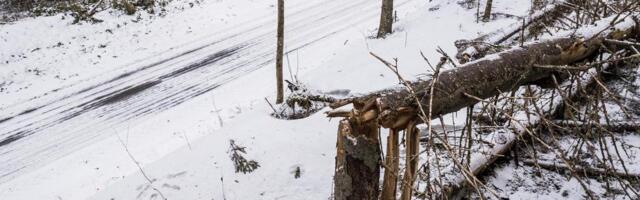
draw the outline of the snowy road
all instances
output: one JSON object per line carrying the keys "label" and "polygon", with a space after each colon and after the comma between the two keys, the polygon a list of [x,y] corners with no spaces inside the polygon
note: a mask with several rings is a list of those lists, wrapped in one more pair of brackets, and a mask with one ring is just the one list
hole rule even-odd
{"label": "snowy road", "polygon": [[[56,98],[40,98],[34,97],[32,101],[18,102],[8,108],[0,114],[0,184],[6,182],[68,154],[109,136],[101,134],[101,130],[106,130],[143,119],[147,116],[158,113],[213,90],[228,82],[272,63],[275,44],[274,17],[268,16],[253,23],[240,25],[216,37],[214,41],[147,65],[134,65],[73,84],[69,86],[51,91],[47,96]],[[287,51],[293,51],[341,31],[353,25],[361,23],[376,17],[379,13],[379,7],[375,0],[330,0],[311,5],[300,5],[288,8],[286,28]],[[400,6],[414,0],[403,0],[395,3]]]}

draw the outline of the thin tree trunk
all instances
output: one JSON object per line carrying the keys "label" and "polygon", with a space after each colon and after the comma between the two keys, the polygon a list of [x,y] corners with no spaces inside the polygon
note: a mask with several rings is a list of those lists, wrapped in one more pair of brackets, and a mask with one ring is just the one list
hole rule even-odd
{"label": "thin tree trunk", "polygon": [[486,22],[490,21],[491,17],[492,8],[492,4],[493,0],[487,0],[487,1],[483,17],[483,21]]}
{"label": "thin tree trunk", "polygon": [[276,72],[277,86],[276,84],[277,90],[277,99],[275,103],[280,104],[284,102],[283,74],[283,65],[284,43],[284,0],[278,0],[277,3],[278,16],[277,17],[277,41],[276,64]]}
{"label": "thin tree trunk", "polygon": [[387,140],[387,150],[385,160],[385,168],[382,191],[381,200],[396,200],[398,174],[399,164],[399,153],[398,134],[398,130],[391,129]]}
{"label": "thin tree trunk", "polygon": [[380,23],[377,38],[383,38],[388,34],[392,33],[393,25],[393,10],[394,12],[393,4],[393,0],[382,0],[382,9]]}

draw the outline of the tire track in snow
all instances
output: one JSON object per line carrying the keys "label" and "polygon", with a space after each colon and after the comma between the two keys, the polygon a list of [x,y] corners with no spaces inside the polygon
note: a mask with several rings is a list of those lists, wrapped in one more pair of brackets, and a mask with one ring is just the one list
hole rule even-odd
{"label": "tire track in snow", "polygon": [[[143,116],[166,110],[210,91],[225,83],[273,62],[275,39],[271,24],[257,26],[256,31],[241,34],[235,34],[198,48],[138,69],[133,71],[121,74],[105,82],[82,89],[53,103],[27,110],[17,115],[0,120],[0,183],[5,182],[28,170],[37,167],[73,151],[85,147],[88,143],[110,136],[99,133],[116,125],[140,120]],[[295,33],[287,39],[288,46],[294,47],[288,51],[294,51],[316,41],[330,36],[355,24],[374,19],[378,12],[379,7],[375,1],[368,0],[352,1],[342,1],[338,0],[325,3],[319,8],[313,8],[288,16],[287,34]],[[413,0],[396,3],[401,6]],[[216,52],[210,56],[205,52]]]}
{"label": "tire track in snow", "polygon": [[[197,51],[205,49],[207,47],[221,43],[220,41],[228,40],[239,35],[238,33],[229,37],[224,38],[207,45],[183,53],[177,56],[157,62],[153,64],[145,66],[139,69],[119,75],[116,77],[105,82],[91,86],[64,98],[60,100],[67,100],[71,97],[76,97],[81,95],[85,95],[84,99],[76,99],[73,101],[95,101],[101,99],[101,97],[118,94],[118,90],[125,90],[136,84],[140,84],[141,80],[146,80],[153,79],[156,77],[162,79],[168,78],[194,70],[205,65],[214,63],[218,61],[217,55],[207,55],[211,58],[206,58],[202,60],[190,61],[193,63],[182,68],[165,69],[166,66],[160,64],[166,64],[171,67],[185,61],[180,60],[176,62],[175,60],[183,56],[188,55]],[[32,108],[1,121],[7,121],[14,118],[23,116],[43,107],[38,107],[36,108]],[[293,25],[297,25],[301,22],[307,21],[307,23],[302,25],[308,25],[319,20],[309,21],[304,16],[303,20],[298,19]],[[44,114],[59,110],[67,105],[63,103],[63,105],[55,107],[44,112]],[[141,75],[151,74],[152,77],[136,77],[129,79],[124,79],[131,76],[134,74]],[[70,107],[66,111],[70,111],[82,106]],[[320,14],[317,12],[313,12],[309,13],[307,10],[306,14]],[[5,131],[0,132],[0,136],[6,135]],[[265,24],[257,28],[268,28]],[[228,50],[222,49],[218,53],[227,51]],[[59,115],[64,113],[53,113],[53,115]],[[73,118],[74,114],[65,118]],[[246,40],[254,40],[258,37],[256,37]],[[329,10],[320,10],[326,13]],[[35,120],[29,119],[27,121],[33,121]],[[167,63],[170,61],[175,61],[171,63]],[[95,97],[97,95],[101,95],[103,96]],[[213,49],[214,52],[219,50]],[[116,88],[123,86],[121,89]],[[160,73],[160,77],[156,75]],[[14,132],[13,130],[8,133]],[[333,7],[327,7],[333,9]],[[264,34],[260,36],[266,36]]]}

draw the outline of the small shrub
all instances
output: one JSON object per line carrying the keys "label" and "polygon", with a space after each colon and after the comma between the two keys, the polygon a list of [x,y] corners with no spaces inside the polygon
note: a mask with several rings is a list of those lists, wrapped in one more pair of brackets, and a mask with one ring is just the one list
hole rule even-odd
{"label": "small shrub", "polygon": [[230,149],[229,151],[231,160],[233,161],[235,168],[235,172],[238,173],[242,172],[244,174],[250,173],[257,169],[259,167],[260,167],[259,163],[253,160],[248,160],[244,158],[242,154],[246,154],[246,147],[243,147],[236,144],[234,140],[230,140]]}
{"label": "small shrub", "polygon": [[[0,0],[0,13],[2,16],[0,22],[8,22],[20,19],[26,17],[51,16],[61,13],[65,13],[74,17],[74,24],[81,21],[98,22],[102,21],[93,17],[94,14],[109,9],[118,10],[123,12],[127,15],[134,15],[140,10],[145,10],[151,14],[158,14],[158,16],[164,16],[166,13],[165,7],[173,0],[4,0]],[[155,12],[157,8],[161,12]]]}
{"label": "small shrub", "polygon": [[293,173],[295,179],[296,179],[300,178],[302,174],[302,170],[301,170],[300,166],[295,166],[295,168],[292,173]]}

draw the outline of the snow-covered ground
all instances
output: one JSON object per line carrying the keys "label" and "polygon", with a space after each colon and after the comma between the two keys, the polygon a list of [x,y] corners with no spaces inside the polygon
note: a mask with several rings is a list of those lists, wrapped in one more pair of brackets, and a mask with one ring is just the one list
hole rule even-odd
{"label": "snow-covered ground", "polygon": [[[278,120],[269,116],[271,109],[263,98],[274,99],[273,55],[275,43],[275,1],[239,0],[209,0],[191,7],[184,1],[172,1],[168,14],[163,17],[149,15],[129,16],[106,12],[96,15],[106,22],[95,24],[71,25],[69,18],[61,20],[61,15],[22,20],[0,27],[0,199],[159,199],[161,195],[171,199],[327,199],[331,195],[337,122],[329,120],[320,112],[306,119],[290,121]],[[516,18],[501,18],[488,23],[475,23],[475,9],[466,9],[452,0],[395,0],[398,20],[394,34],[383,40],[373,39],[379,13],[379,0],[288,0],[287,4],[286,47],[289,53],[285,61],[286,77],[291,74],[314,90],[327,91],[349,88],[353,95],[397,85],[397,78],[368,54],[373,52],[386,59],[398,58],[401,74],[407,77],[423,76],[430,73],[420,51],[434,62],[440,57],[434,50],[439,46],[450,54],[455,54],[454,40],[473,37],[521,21]],[[261,166],[250,174],[236,173],[229,157],[230,139],[247,148],[247,158],[256,160]],[[529,14],[530,0],[494,1],[494,11],[520,16]],[[294,178],[294,170],[301,168],[301,178]],[[458,121],[464,121],[464,115],[455,115]]]}

